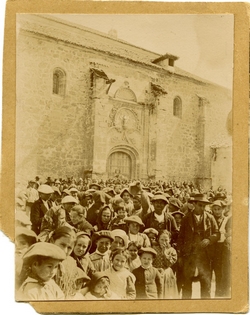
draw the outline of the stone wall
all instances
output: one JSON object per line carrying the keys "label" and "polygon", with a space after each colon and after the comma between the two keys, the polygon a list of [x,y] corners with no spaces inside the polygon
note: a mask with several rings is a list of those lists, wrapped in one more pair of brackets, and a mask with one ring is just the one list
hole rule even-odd
{"label": "stone wall", "polygon": [[[168,72],[149,65],[144,65],[71,43],[65,43],[37,34],[21,30],[17,39],[17,120],[16,163],[18,180],[37,175],[63,177],[70,175],[83,178],[84,171],[92,170],[93,174],[107,179],[107,161],[113,152],[120,151],[130,155],[133,167],[132,178],[151,178],[170,180],[197,180],[208,187],[216,176],[221,176],[223,171],[213,166],[213,175],[211,170],[212,156],[212,148],[231,146],[231,138],[226,127],[228,114],[231,109],[231,96],[228,90],[193,77],[189,74],[181,75]],[[55,68],[62,68],[66,74],[66,90],[64,96],[53,94],[53,72]],[[109,85],[104,79],[97,76],[91,77],[90,68],[100,69],[113,81]],[[173,99],[179,96],[182,106],[181,118],[173,115]],[[151,82],[160,86],[167,94],[161,93],[157,96],[153,94]],[[229,149],[227,160],[231,159]]]}

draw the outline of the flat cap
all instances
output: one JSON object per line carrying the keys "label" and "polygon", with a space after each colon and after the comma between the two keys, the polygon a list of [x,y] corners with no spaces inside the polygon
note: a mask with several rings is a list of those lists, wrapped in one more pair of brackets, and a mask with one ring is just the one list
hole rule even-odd
{"label": "flat cap", "polygon": [[148,234],[151,233],[156,235],[156,237],[159,233],[156,229],[152,228],[148,228],[143,231],[144,234]]}
{"label": "flat cap", "polygon": [[62,261],[65,259],[66,259],[66,255],[64,251],[58,246],[50,243],[44,242],[39,242],[30,246],[26,253],[24,254],[23,259],[25,261],[29,260],[32,257],[37,256],[41,256],[56,259]]}
{"label": "flat cap", "polygon": [[151,247],[143,247],[138,251],[138,255],[140,256],[144,253],[148,253],[152,254],[154,258],[157,256],[157,252]]}
{"label": "flat cap", "polygon": [[17,238],[19,236],[24,235],[33,239],[34,239],[35,243],[37,240],[37,236],[35,232],[34,231],[24,227],[16,227],[15,232],[15,237]]}
{"label": "flat cap", "polygon": [[111,231],[107,230],[103,230],[99,231],[95,233],[94,233],[93,237],[95,241],[96,241],[102,238],[106,238],[110,239],[111,243],[114,239],[114,238],[111,233]]}
{"label": "flat cap", "polygon": [[54,193],[54,191],[51,186],[44,184],[40,185],[38,188],[38,192],[45,194],[50,194]]}
{"label": "flat cap", "polygon": [[168,202],[168,201],[166,197],[162,194],[162,196],[160,193],[159,195],[155,195],[152,199],[151,201],[153,202],[158,200],[162,200],[165,201],[166,205]]}
{"label": "flat cap", "polygon": [[78,202],[74,197],[70,196],[66,196],[62,199],[61,203],[63,204],[68,203],[73,203],[78,204]]}

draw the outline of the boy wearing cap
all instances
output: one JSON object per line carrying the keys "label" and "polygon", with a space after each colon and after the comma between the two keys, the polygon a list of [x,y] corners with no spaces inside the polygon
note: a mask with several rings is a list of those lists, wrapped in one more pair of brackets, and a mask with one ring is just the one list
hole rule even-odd
{"label": "boy wearing cap", "polygon": [[110,260],[110,251],[111,243],[112,243],[114,239],[112,236],[110,231],[102,230],[103,231],[96,232],[93,236],[93,242],[95,242],[96,246],[96,251],[91,254],[90,255],[90,259],[92,262],[96,270],[100,272],[109,269],[111,265]]}
{"label": "boy wearing cap", "polygon": [[159,231],[167,229],[171,234],[172,236],[172,243],[175,243],[178,236],[178,231],[176,223],[174,218],[171,214],[166,212],[166,207],[168,203],[168,202],[167,198],[163,195],[155,195],[152,200],[152,203],[154,207],[154,211],[146,215],[144,219],[145,228],[153,228]]}
{"label": "boy wearing cap", "polygon": [[128,225],[128,237],[129,241],[133,241],[134,242],[142,247],[150,247],[151,245],[147,235],[139,232],[141,227],[144,227],[144,225],[140,217],[139,217],[135,215],[126,218],[125,221]]}
{"label": "boy wearing cap", "polygon": [[152,266],[153,261],[157,254],[155,250],[149,247],[139,249],[139,254],[141,262],[141,266],[132,271],[136,278],[135,284],[136,292],[136,299],[158,299],[162,298],[163,288],[163,279],[157,268]]}
{"label": "boy wearing cap", "polygon": [[193,197],[194,210],[183,217],[182,223],[179,234],[177,246],[179,261],[182,267],[183,276],[182,299],[190,299],[192,296],[192,284],[194,277],[198,277],[201,287],[201,298],[210,298],[211,286],[211,259],[212,245],[219,240],[219,233],[217,224],[213,216],[206,211],[205,212],[205,207],[210,204],[205,195],[203,194],[198,194]]}
{"label": "boy wearing cap", "polygon": [[17,293],[17,301],[43,300],[60,300],[64,299],[64,295],[59,287],[52,278],[54,277],[58,267],[59,263],[65,259],[66,257],[65,253],[56,245],[44,242],[36,243],[29,248],[26,252],[23,257],[23,275],[26,269],[27,276],[22,284]]}

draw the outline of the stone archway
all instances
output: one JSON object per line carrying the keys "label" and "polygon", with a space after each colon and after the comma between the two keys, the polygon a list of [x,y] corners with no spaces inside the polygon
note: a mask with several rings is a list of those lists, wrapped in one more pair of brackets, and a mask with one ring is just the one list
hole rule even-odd
{"label": "stone archway", "polygon": [[108,178],[121,177],[129,180],[137,177],[138,171],[138,160],[136,152],[134,152],[133,148],[129,148],[124,146],[120,146],[113,148],[110,153],[107,160],[107,172]]}

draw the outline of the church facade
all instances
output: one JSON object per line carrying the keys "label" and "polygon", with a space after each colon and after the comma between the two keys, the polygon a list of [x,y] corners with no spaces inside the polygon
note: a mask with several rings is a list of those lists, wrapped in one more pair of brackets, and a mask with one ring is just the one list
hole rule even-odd
{"label": "church facade", "polygon": [[231,91],[186,72],[177,67],[178,57],[168,53],[161,55],[130,44],[119,39],[115,31],[105,34],[44,15],[32,15],[24,14],[17,17],[16,68],[17,87],[16,108],[16,178],[20,180],[38,175],[59,177],[73,176],[77,178],[89,176],[105,179],[116,176],[128,179],[192,180],[206,187],[222,185],[231,190],[232,144],[232,135],[230,124],[232,105]]}

